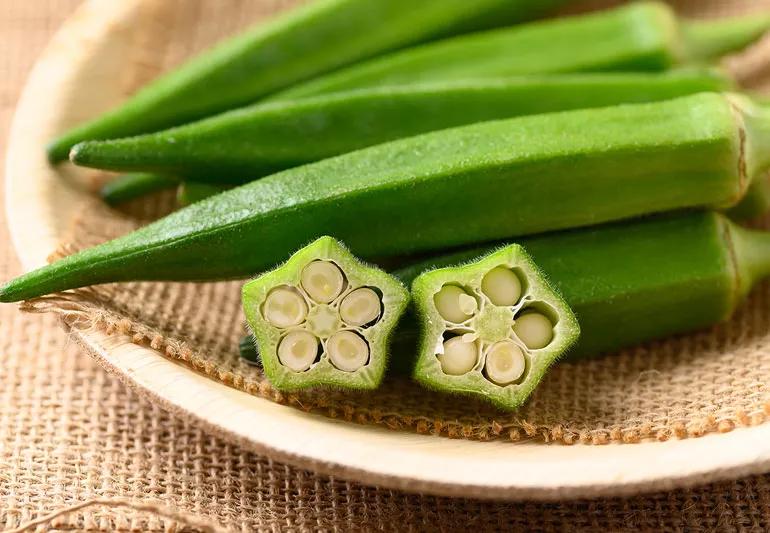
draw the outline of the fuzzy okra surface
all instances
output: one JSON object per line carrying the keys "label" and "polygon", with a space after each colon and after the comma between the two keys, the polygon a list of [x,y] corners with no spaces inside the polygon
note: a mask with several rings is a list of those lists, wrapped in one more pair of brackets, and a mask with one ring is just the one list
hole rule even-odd
{"label": "fuzzy okra surface", "polygon": [[565,0],[419,0],[316,0],[265,22],[261,22],[243,33],[220,44],[160,78],[141,90],[121,106],[67,132],[52,142],[47,151],[52,163],[66,160],[71,147],[84,140],[123,137],[162,129],[251,103],[273,92],[342,66],[392,50],[444,36],[526,20],[545,13]]}
{"label": "fuzzy okra surface", "polygon": [[727,53],[739,50],[759,39],[770,27],[770,17],[764,12],[738,18],[697,22],[679,20],[668,5],[658,2],[633,2],[619,8],[457,37],[397,52],[349,67],[295,86],[272,96],[270,100],[288,100],[364,87],[397,85],[424,80],[455,79],[459,77],[478,78],[490,76],[596,71],[640,71],[661,70],[686,63],[707,63]]}
{"label": "fuzzy okra surface", "polygon": [[307,241],[328,233],[344,241],[356,255],[369,259],[426,251],[588,225],[684,208],[723,208],[737,203],[755,178],[770,168],[770,112],[737,95],[705,93],[661,102],[547,114],[489,122],[434,132],[372,147],[272,175],[193,204],[132,233],[68,257],[17,278],[0,288],[0,301],[13,301],[97,283],[133,280],[211,280],[246,276],[269,268]]}
{"label": "fuzzy okra surface", "polygon": [[428,271],[418,276],[411,287],[419,324],[421,339],[412,376],[419,382],[433,389],[480,396],[505,409],[516,409],[526,400],[553,362],[566,352],[579,336],[578,322],[569,307],[549,284],[521,246],[509,245],[469,264]]}
{"label": "fuzzy okra surface", "polygon": [[375,389],[382,379],[387,365],[388,340],[409,300],[408,290],[398,281],[379,269],[363,264],[331,237],[322,237],[294,254],[285,264],[247,283],[243,288],[243,307],[259,351],[261,364],[272,384],[280,390],[292,390],[319,385],[356,389]]}

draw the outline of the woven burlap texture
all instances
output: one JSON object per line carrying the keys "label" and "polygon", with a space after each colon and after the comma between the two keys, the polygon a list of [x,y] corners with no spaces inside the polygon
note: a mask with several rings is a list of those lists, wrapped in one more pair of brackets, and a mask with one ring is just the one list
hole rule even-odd
{"label": "woven burlap texture", "polygon": [[[211,436],[187,421],[174,417],[133,393],[70,342],[53,315],[23,315],[10,305],[0,305],[0,529],[9,529],[87,501],[95,504],[41,523],[38,530],[75,531],[176,531],[205,526],[200,522],[239,531],[352,530],[404,531],[464,530],[635,531],[765,531],[770,529],[770,476],[757,476],[691,490],[665,492],[637,498],[566,502],[558,504],[504,503],[417,496],[356,484],[288,467]],[[0,6],[0,148],[4,147],[4,131],[27,69],[52,32],[81,0],[4,0]],[[0,223],[0,280],[20,273],[4,223]],[[3,190],[0,186],[0,206],[4,205]]]}
{"label": "woven burlap texture", "polygon": [[[562,364],[552,370],[524,408],[513,414],[504,414],[480,402],[450,398],[424,390],[405,379],[394,378],[374,393],[354,394],[324,389],[285,395],[273,389],[260,371],[238,360],[237,344],[244,331],[240,302],[240,282],[221,283],[138,283],[103,286],[39,299],[24,306],[29,311],[58,311],[72,328],[99,328],[109,333],[129,334],[137,344],[146,344],[232,387],[312,412],[359,423],[382,425],[392,429],[480,440],[537,438],[543,441],[602,443],[690,437],[762,423],[770,412],[769,395],[766,385],[770,377],[770,284],[761,285],[731,321],[707,331],[638,347],[611,356],[575,364]],[[263,14],[266,3],[231,0],[232,8],[207,15],[205,4],[182,17],[170,18],[175,2],[143,2],[147,11],[142,20],[170,20],[169,31],[149,33],[138,26],[134,59],[126,63],[142,65],[125,74],[126,93],[130,93],[154,74],[178,62],[187,54]],[[121,234],[164,211],[163,197],[133,205],[127,214],[105,208],[95,201],[87,201],[59,253],[68,253]],[[733,70],[755,87],[762,83],[762,69],[770,63],[770,39],[730,63]],[[710,16],[742,10],[746,3],[727,2],[701,5],[697,16]]]}

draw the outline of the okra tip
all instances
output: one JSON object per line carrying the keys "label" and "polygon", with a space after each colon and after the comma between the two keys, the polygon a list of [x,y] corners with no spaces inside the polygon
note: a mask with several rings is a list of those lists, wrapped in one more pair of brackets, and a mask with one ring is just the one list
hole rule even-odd
{"label": "okra tip", "polygon": [[687,59],[694,62],[705,62],[716,59],[727,54],[740,51],[755,42],[770,30],[770,14],[755,14],[704,21],[691,21],[684,24],[683,31],[686,45]]}

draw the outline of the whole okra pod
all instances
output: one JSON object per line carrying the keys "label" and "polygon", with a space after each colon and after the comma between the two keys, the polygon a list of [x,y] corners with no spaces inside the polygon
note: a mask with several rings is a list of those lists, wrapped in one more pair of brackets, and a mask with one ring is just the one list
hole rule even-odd
{"label": "whole okra pod", "polygon": [[693,70],[665,73],[600,73],[510,78],[367,89],[272,104],[255,105],[161,132],[124,139],[83,142],[73,148],[70,159],[78,165],[114,170],[148,170],[200,181],[242,183],[270,173],[381,143],[430,131],[490,120],[533,114],[610,105],[664,100],[695,93],[728,89],[732,85],[723,73],[713,70]]}
{"label": "whole okra pod", "polygon": [[14,301],[86,285],[127,280],[206,280],[247,276],[273,266],[301,244],[320,235],[333,235],[346,243],[354,254],[370,259],[576,227],[676,209],[704,207],[727,207],[739,201],[754,178],[770,168],[770,117],[768,111],[737,95],[706,93],[657,103],[619,106],[523,117],[444,130],[380,145],[285,171],[197,202],[135,232],[71,256],[17,278],[0,288],[0,301]]}
{"label": "whole okra pod", "polygon": [[[742,228],[716,212],[682,213],[517,239],[575,313],[581,328],[581,337],[569,353],[570,358],[590,357],[650,340],[704,328],[729,318],[754,285],[770,275],[770,233]],[[393,271],[394,276],[408,284],[426,270],[464,263],[496,248],[483,247],[439,256]],[[401,348],[417,340],[416,321],[405,322],[398,334]],[[412,356],[403,348],[393,353],[406,358],[396,362],[403,368],[409,367]]]}
{"label": "whole okra pod", "polygon": [[293,390],[318,385],[329,385],[343,388],[372,389],[379,386],[386,368],[389,337],[409,301],[409,292],[400,282],[383,271],[360,262],[332,237],[322,237],[294,254],[285,264],[245,284],[243,288],[243,309],[259,350],[261,363],[272,384],[280,390]]}
{"label": "whole okra pod", "polygon": [[705,63],[751,44],[770,28],[770,15],[759,13],[738,18],[703,21],[680,21],[670,7],[660,2],[634,2],[616,9],[473,34],[408,49],[358,64],[295,86],[270,97],[274,100],[285,100],[364,87],[406,84],[418,81],[543,73],[620,70],[628,71],[661,70],[686,63]]}
{"label": "whole okra pod", "polygon": [[272,92],[351,63],[388,51],[436,38],[530,19],[560,4],[562,0],[419,0],[316,0],[248,30],[189,61],[181,67],[159,78],[116,109],[71,130],[52,142],[47,151],[51,162],[65,161],[72,145],[84,140],[123,137],[162,129],[248,104]]}

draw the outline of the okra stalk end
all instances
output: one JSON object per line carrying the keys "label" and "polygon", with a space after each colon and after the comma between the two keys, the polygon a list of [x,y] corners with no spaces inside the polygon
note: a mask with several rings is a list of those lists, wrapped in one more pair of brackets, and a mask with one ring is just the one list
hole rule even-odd
{"label": "okra stalk end", "polygon": [[242,292],[244,310],[258,348],[265,373],[273,385],[280,390],[293,390],[318,385],[326,385],[350,389],[373,389],[379,385],[384,375],[387,361],[387,345],[391,334],[409,301],[408,291],[400,282],[383,271],[360,262],[342,244],[330,237],[322,237],[295,253],[284,265],[247,283]]}
{"label": "okra stalk end", "polygon": [[480,396],[507,410],[516,409],[524,403],[554,361],[569,349],[578,338],[580,330],[576,317],[570,308],[548,283],[527,253],[518,245],[510,245],[469,264],[425,272],[413,280],[412,293],[423,332],[413,376],[419,382],[432,389]]}
{"label": "okra stalk end", "polygon": [[755,42],[770,30],[770,15],[757,13],[749,15],[704,21],[691,21],[683,24],[683,36],[685,41],[686,59],[692,62],[708,62],[730,53],[740,51]]}

